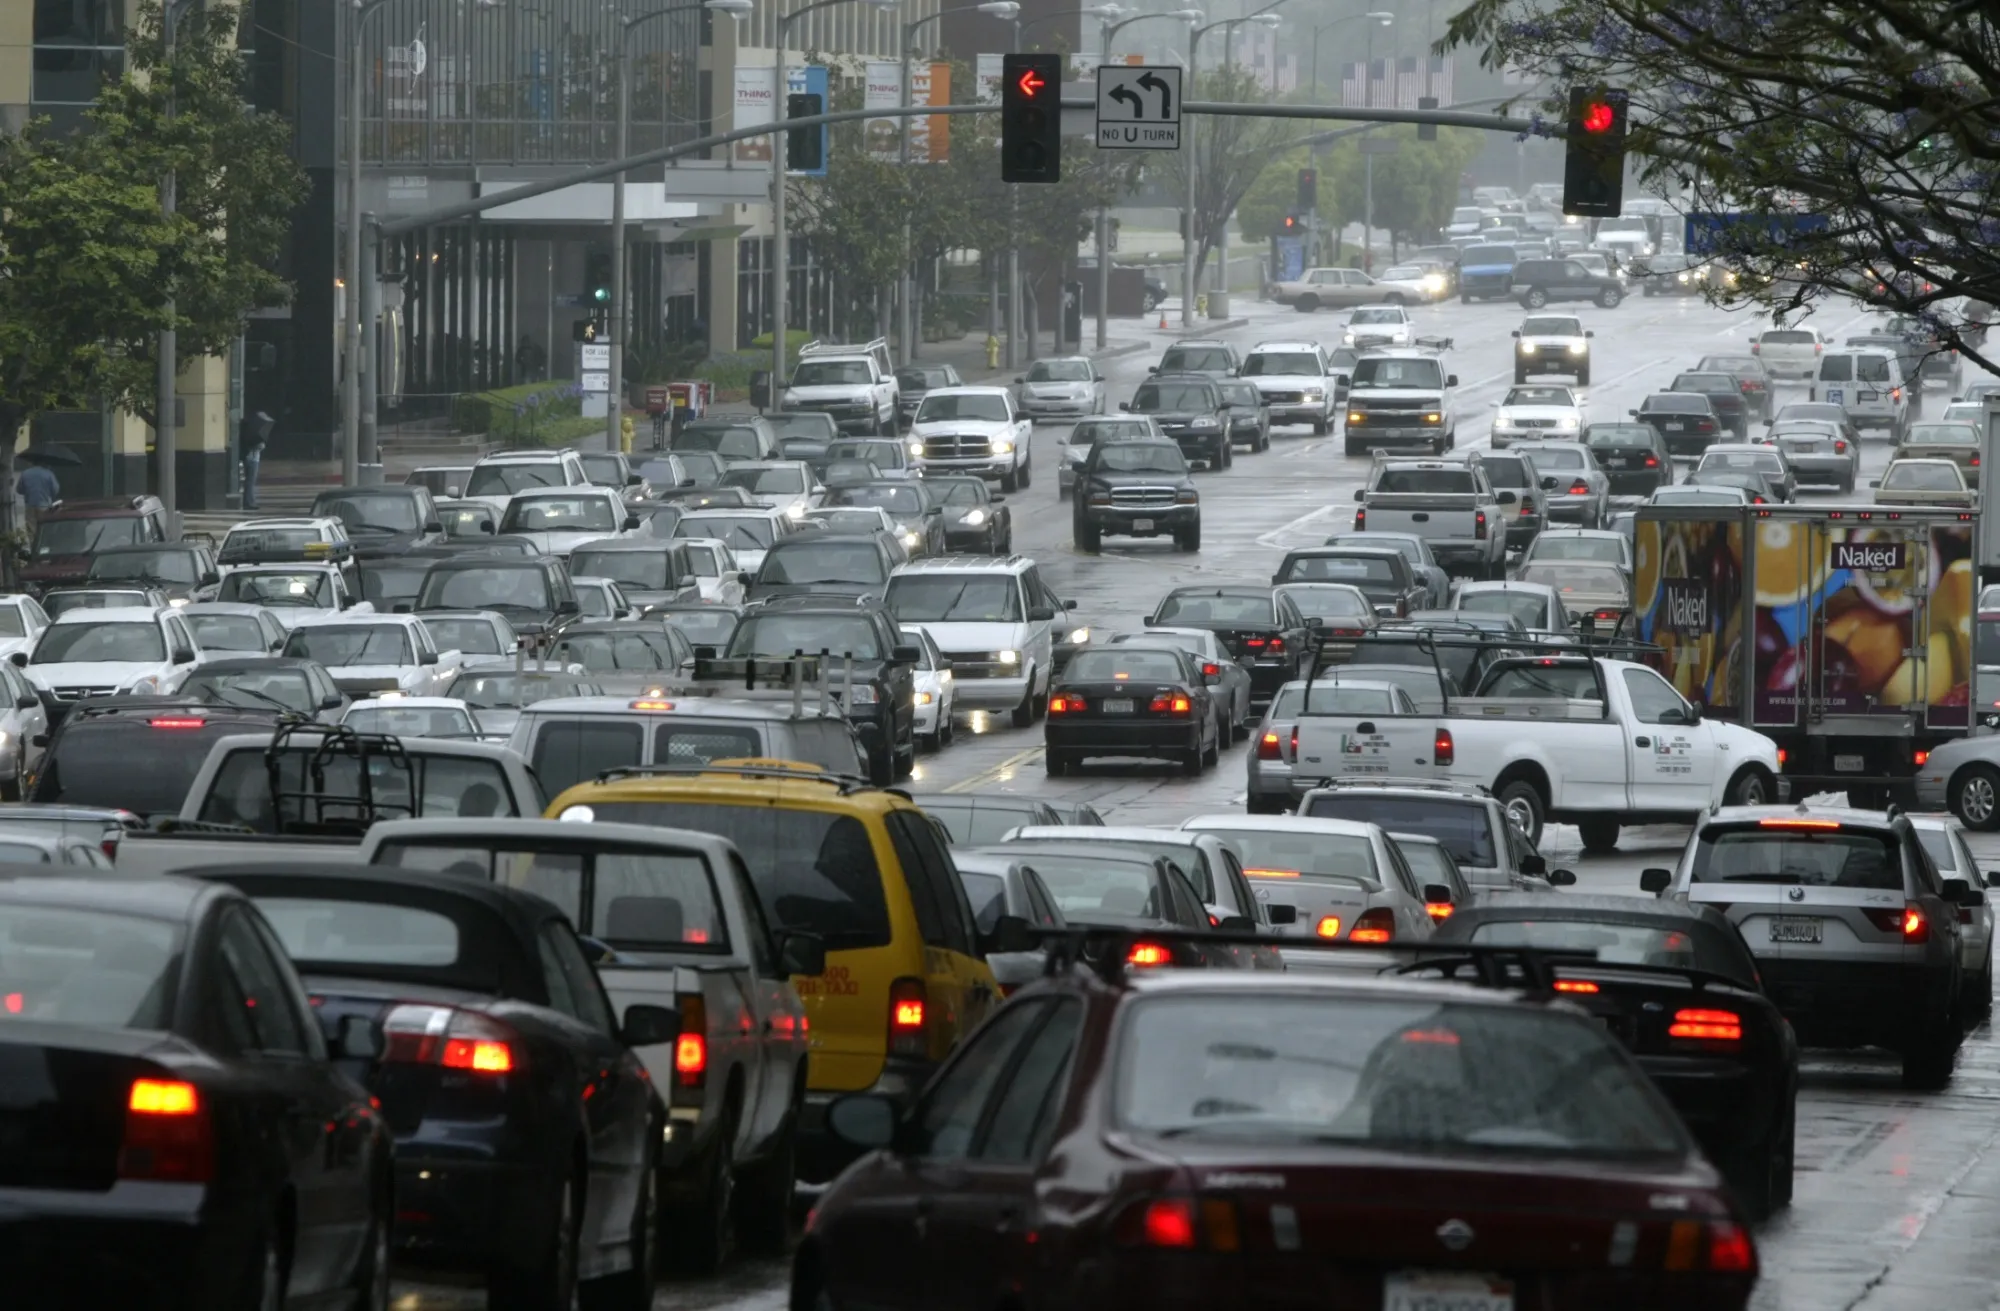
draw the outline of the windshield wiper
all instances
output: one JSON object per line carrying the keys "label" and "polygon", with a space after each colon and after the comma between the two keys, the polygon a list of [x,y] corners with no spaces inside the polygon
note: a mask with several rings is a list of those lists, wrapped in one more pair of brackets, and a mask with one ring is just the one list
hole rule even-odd
{"label": "windshield wiper", "polygon": [[231,694],[251,697],[288,714],[297,714],[302,712],[270,695],[253,689],[232,684],[208,684],[207,690],[220,694]]}

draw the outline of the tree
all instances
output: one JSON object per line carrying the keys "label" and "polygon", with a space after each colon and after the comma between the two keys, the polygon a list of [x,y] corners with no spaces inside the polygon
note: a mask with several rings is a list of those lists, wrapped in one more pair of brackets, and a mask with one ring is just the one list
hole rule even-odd
{"label": "tree", "polygon": [[[1195,268],[1198,282],[1208,254],[1219,244],[1225,224],[1260,177],[1270,168],[1283,144],[1298,135],[1298,124],[1285,120],[1229,115],[1201,114],[1183,119],[1184,144],[1181,150],[1168,153],[1161,172],[1169,180],[1173,196],[1185,197],[1188,167],[1195,169],[1194,235],[1197,245]],[[1257,75],[1238,64],[1200,75],[1187,98],[1226,102],[1249,102],[1269,99]]]}
{"label": "tree", "polygon": [[[1743,275],[1722,300],[1754,299],[1784,316],[1800,313],[1838,291],[1885,309],[1916,314],[1949,345],[1979,360],[1980,322],[2000,297],[2000,220],[1994,207],[2000,179],[2000,72],[1991,7],[1959,0],[1827,0],[1803,6],[1768,0],[1475,0],[1450,22],[1449,41],[1479,49],[1487,66],[1517,68],[1549,78],[1554,93],[1541,112],[1560,118],[1569,86],[1611,86],[1631,93],[1630,144],[1642,182],[1679,198],[1691,212],[1741,213],[1752,220],[1726,232],[1717,255]],[[1825,221],[1823,231],[1803,231],[1793,221],[1802,213]]]}
{"label": "tree", "polygon": [[1477,132],[1442,128],[1436,141],[1420,141],[1412,124],[1380,128],[1339,143],[1321,177],[1333,181],[1335,218],[1342,224],[1364,221],[1367,211],[1367,157],[1360,153],[1360,142],[1371,139],[1396,141],[1395,152],[1373,156],[1374,227],[1390,232],[1393,241],[1426,237],[1443,227],[1457,201],[1459,178],[1481,146]]}

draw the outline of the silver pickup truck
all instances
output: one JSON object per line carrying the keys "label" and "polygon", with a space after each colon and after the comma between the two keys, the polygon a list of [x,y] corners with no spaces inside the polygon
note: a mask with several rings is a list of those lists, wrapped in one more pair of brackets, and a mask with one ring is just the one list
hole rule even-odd
{"label": "silver pickup truck", "polygon": [[1393,459],[1378,451],[1368,485],[1354,494],[1363,507],[1355,512],[1355,531],[1406,533],[1423,538],[1440,564],[1449,570],[1469,571],[1473,578],[1490,579],[1504,576],[1507,527],[1501,512],[1502,501],[1489,482],[1476,454],[1453,460],[1429,459]]}
{"label": "silver pickup truck", "polygon": [[676,1040],[636,1049],[670,1109],[660,1156],[661,1244],[691,1270],[709,1271],[721,1262],[733,1234],[768,1252],[783,1252],[793,1192],[795,1135],[806,1086],[808,1036],[805,1012],[790,976],[823,973],[825,946],[814,934],[771,932],[736,846],[712,834],[635,825],[513,819],[392,821],[373,826],[358,853],[364,863],[486,879],[535,892],[562,908],[575,926],[621,1019],[628,1006],[649,1003],[678,1013],[682,1024]]}

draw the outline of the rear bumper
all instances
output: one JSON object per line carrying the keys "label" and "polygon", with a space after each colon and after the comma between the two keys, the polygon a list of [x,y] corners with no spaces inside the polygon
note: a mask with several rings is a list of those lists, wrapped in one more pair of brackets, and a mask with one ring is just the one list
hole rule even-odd
{"label": "rear bumper", "polygon": [[1587,518],[1587,511],[1597,506],[1598,502],[1593,497],[1559,497],[1548,500],[1544,513],[1548,520],[1560,522],[1579,522]]}
{"label": "rear bumper", "polygon": [[1842,485],[1853,475],[1854,467],[1848,462],[1817,464],[1803,463],[1795,459],[1790,463],[1797,483],[1801,485],[1832,486]]}
{"label": "rear bumper", "polygon": [[[1299,677],[1298,666],[1288,661],[1259,661],[1243,665],[1250,676],[1253,702],[1266,703],[1272,700],[1285,683]],[[1348,655],[1352,654],[1352,645],[1348,646]]]}
{"label": "rear bumper", "polygon": [[1897,1050],[1926,1034],[1926,1020],[1943,1014],[1952,994],[1949,968],[1929,965],[1775,959],[1759,955],[1756,960],[1768,994],[1794,1028],[1802,1045],[1832,1047],[1879,1046]]}
{"label": "rear bumper", "polygon": [[1770,1085],[1742,1063],[1731,1060],[1700,1057],[1638,1056],[1638,1062],[1708,1150],[1759,1139],[1777,1117]]}
{"label": "rear bumper", "polygon": [[1199,749],[1201,730],[1199,724],[1184,720],[1124,723],[1101,719],[1059,723],[1052,717],[1045,725],[1045,744],[1048,750],[1068,752],[1080,757],[1103,756],[1130,756],[1154,758],[1177,758],[1189,751]]}
{"label": "rear bumper", "polygon": [[1609,492],[1612,496],[1648,496],[1659,487],[1667,483],[1666,470],[1656,469],[1632,472],[1607,472]]}

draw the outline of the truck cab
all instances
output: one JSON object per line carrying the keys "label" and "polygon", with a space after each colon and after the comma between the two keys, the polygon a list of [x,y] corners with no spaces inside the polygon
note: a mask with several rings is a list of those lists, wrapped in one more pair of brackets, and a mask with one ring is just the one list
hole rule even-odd
{"label": "truck cab", "polygon": [[817,412],[831,415],[841,431],[893,436],[897,431],[900,390],[886,338],[880,337],[859,345],[814,341],[801,348],[791,379],[781,394],[780,409]]}
{"label": "truck cab", "polygon": [[1346,424],[1343,434],[1345,454],[1352,456],[1382,447],[1426,449],[1437,456],[1456,446],[1456,405],[1457,375],[1451,373],[1439,350],[1421,347],[1365,352],[1356,360],[1348,394]]}

